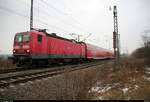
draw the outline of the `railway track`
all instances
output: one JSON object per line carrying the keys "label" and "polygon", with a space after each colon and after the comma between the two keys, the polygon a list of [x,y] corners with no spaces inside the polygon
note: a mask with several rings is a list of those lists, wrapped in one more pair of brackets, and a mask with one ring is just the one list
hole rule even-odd
{"label": "railway track", "polygon": [[[4,74],[14,72],[19,72],[29,70],[37,70],[42,68],[37,66],[36,68],[22,67],[17,67],[13,69],[2,69],[0,70],[0,74]],[[57,66],[65,66],[65,64],[61,64],[63,65],[55,65],[49,66],[45,66],[43,67],[49,68]]]}
{"label": "railway track", "polygon": [[8,73],[21,71],[28,70],[24,68],[15,68],[13,69],[4,69],[0,70],[0,74]]}
{"label": "railway track", "polygon": [[103,65],[109,62],[110,61],[105,61],[101,62],[93,62],[84,64],[76,65],[63,66],[60,68],[61,67],[46,69],[48,70],[42,70],[38,72],[26,73],[24,73],[17,75],[2,77],[0,77],[0,88],[4,88],[8,87],[8,86],[13,84],[13,85],[21,83],[23,83],[37,79],[40,79],[54,76],[55,75],[61,74],[67,71],[68,72],[69,72],[73,71],[87,68],[99,65]]}

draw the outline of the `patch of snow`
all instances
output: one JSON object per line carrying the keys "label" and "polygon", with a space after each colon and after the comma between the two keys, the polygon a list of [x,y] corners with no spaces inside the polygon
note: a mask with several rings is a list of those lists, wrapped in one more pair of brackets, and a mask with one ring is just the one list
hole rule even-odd
{"label": "patch of snow", "polygon": [[0,89],[1,92],[5,91],[5,89]]}
{"label": "patch of snow", "polygon": [[135,82],[136,80],[132,78],[130,78],[132,82]]}
{"label": "patch of snow", "polygon": [[15,86],[13,85],[9,85],[10,88],[15,88]]}
{"label": "patch of snow", "polygon": [[96,92],[100,90],[102,88],[100,87],[92,87],[91,91]]}
{"label": "patch of snow", "polygon": [[148,68],[144,68],[149,71],[150,71],[150,67],[146,67]]}
{"label": "patch of snow", "polygon": [[103,93],[111,89],[111,87],[109,86],[105,86],[107,87],[103,87],[100,91],[99,89],[98,93]]}
{"label": "patch of snow", "polygon": [[101,96],[98,97],[99,100],[103,100],[103,97]]}
{"label": "patch of snow", "polygon": [[111,89],[112,88],[109,84],[103,87],[101,86],[102,87],[95,86],[97,87],[92,87],[91,91],[90,92],[92,91],[93,92],[103,93]]}
{"label": "patch of snow", "polygon": [[113,88],[117,86],[118,85],[120,84],[118,83],[116,83],[112,85],[108,84],[104,86],[98,85],[96,87],[92,87],[90,91],[89,89],[89,93],[92,92],[104,93],[104,92],[108,91]]}
{"label": "patch of snow", "polygon": [[131,100],[133,98],[129,97],[128,96],[127,100]]}
{"label": "patch of snow", "polygon": [[150,78],[143,76],[143,78],[149,81],[150,81]]}
{"label": "patch of snow", "polygon": [[137,85],[133,85],[136,87],[134,88],[139,88],[139,86]]}
{"label": "patch of snow", "polygon": [[44,78],[41,80],[47,81],[48,79],[49,78]]}
{"label": "patch of snow", "polygon": [[26,83],[21,83],[18,85],[24,86],[25,84]]}
{"label": "patch of snow", "polygon": [[37,82],[41,82],[41,80],[39,79],[34,80]]}
{"label": "patch of snow", "polygon": [[128,88],[123,88],[122,90],[125,95],[126,93],[129,89],[130,88]]}
{"label": "patch of snow", "polygon": [[28,81],[28,83],[33,84],[35,82],[32,81]]}
{"label": "patch of snow", "polygon": [[145,73],[150,74],[150,72],[147,72]]}

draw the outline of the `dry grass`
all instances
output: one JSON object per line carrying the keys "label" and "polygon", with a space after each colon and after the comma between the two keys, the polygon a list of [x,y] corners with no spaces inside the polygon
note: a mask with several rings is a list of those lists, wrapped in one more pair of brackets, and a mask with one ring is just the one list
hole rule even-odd
{"label": "dry grass", "polygon": [[[60,82],[55,82],[55,86],[57,86],[56,91],[57,94],[56,99],[74,100],[81,100],[90,99],[90,96],[88,92],[91,87],[93,86],[96,81],[96,77],[97,73],[96,71],[91,69],[92,70],[88,69],[90,70],[78,71],[73,72],[69,73],[66,69],[66,73],[63,74],[62,81]],[[63,86],[63,87],[61,86],[62,84]]]}
{"label": "dry grass", "polygon": [[13,68],[16,66],[13,64],[11,64],[13,63],[9,60],[0,59],[0,69],[5,69],[10,68],[8,69]]}
{"label": "dry grass", "polygon": [[[143,79],[143,76],[145,76],[145,64],[143,59],[128,58],[124,58],[126,59],[121,60],[119,68],[117,68],[114,72],[113,69],[113,64],[108,65],[102,68],[99,75],[99,84],[94,85],[100,87],[109,85],[112,86],[116,85],[114,84],[119,84],[114,87],[113,87],[109,90],[105,92],[96,93],[99,94],[96,96],[100,96],[104,98],[102,99],[109,99],[109,100],[113,99],[117,100],[115,99],[150,99],[150,82]],[[125,88],[128,88],[127,93],[124,94],[123,90],[121,90]],[[137,86],[139,87],[134,87]]]}
{"label": "dry grass", "polygon": [[[144,81],[142,76],[145,75],[145,64],[143,59],[137,59],[130,57],[131,58],[126,58],[122,60],[121,60],[119,68],[114,72],[113,67],[113,63],[105,64],[105,66],[99,67],[98,66],[94,68],[83,70],[72,72],[71,73],[66,71],[67,72],[63,74],[62,81],[59,83],[62,83],[58,85],[58,82],[56,82],[57,90],[57,99],[65,99],[77,100],[96,99],[100,96],[103,96],[103,99],[110,99],[108,100],[115,99],[113,100],[122,99],[148,99],[150,96],[150,85],[149,87],[150,82]],[[90,91],[93,86],[97,86],[95,85],[105,86],[110,85],[111,87],[111,89],[103,93],[88,92]],[[126,94],[123,91],[124,88],[129,88],[129,89]],[[65,85],[64,86],[63,88],[61,87],[60,89],[61,84]],[[135,87],[137,84],[138,88]],[[116,85],[114,84],[119,83]]]}

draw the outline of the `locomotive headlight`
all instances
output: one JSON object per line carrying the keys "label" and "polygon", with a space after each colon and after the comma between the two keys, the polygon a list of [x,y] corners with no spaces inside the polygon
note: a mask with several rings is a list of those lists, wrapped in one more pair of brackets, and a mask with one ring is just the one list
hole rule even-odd
{"label": "locomotive headlight", "polygon": [[13,52],[15,53],[16,51],[14,48]]}
{"label": "locomotive headlight", "polygon": [[27,49],[31,48],[30,47],[29,45],[25,45],[23,46],[22,47],[22,48]]}
{"label": "locomotive headlight", "polygon": [[26,50],[27,53],[31,52],[29,51],[31,50]]}

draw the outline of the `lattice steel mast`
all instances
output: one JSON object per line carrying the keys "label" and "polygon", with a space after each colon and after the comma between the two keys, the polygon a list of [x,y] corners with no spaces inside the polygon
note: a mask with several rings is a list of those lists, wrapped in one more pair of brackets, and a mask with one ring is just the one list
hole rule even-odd
{"label": "lattice steel mast", "polygon": [[31,0],[31,4],[30,15],[30,30],[34,29],[33,28],[33,0]]}
{"label": "lattice steel mast", "polygon": [[114,51],[115,63],[114,61],[115,65],[115,66],[119,64],[120,54],[120,49],[119,40],[118,27],[118,21],[117,10],[117,6],[114,6],[114,12],[113,10],[114,20],[114,26],[113,39],[114,39],[113,42]]}

